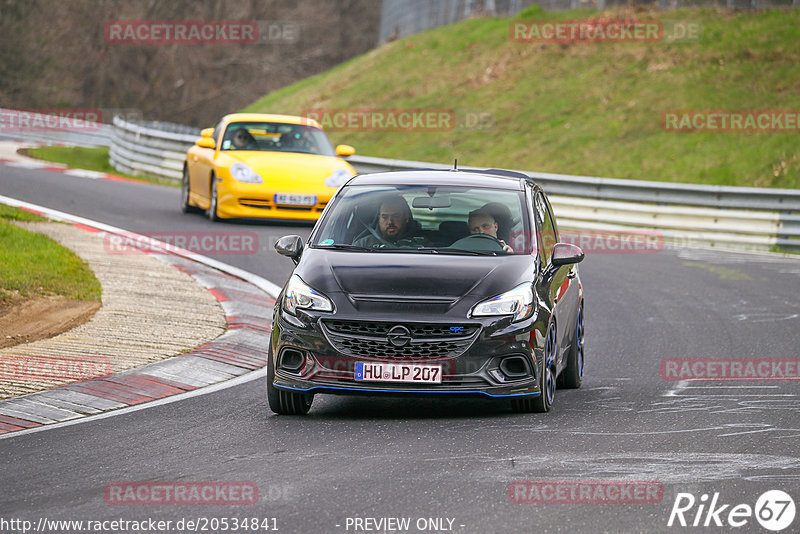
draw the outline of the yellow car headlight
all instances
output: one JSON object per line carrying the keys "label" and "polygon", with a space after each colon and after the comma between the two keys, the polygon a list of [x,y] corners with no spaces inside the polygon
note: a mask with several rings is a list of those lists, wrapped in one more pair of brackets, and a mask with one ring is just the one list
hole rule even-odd
{"label": "yellow car headlight", "polygon": [[256,184],[263,183],[263,178],[244,163],[239,163],[237,162],[230,166],[230,172],[234,179],[241,182]]}
{"label": "yellow car headlight", "polygon": [[325,187],[337,188],[344,184],[353,175],[345,169],[337,169],[330,175],[325,179]]}

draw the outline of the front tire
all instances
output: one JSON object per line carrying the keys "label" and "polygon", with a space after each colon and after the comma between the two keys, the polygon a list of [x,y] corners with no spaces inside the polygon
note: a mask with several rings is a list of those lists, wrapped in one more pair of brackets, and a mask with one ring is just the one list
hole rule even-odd
{"label": "front tire", "polygon": [[182,213],[191,213],[199,211],[196,207],[191,205],[189,199],[191,191],[190,188],[190,181],[188,167],[184,166],[181,188],[181,209]]}
{"label": "front tire", "polygon": [[292,392],[283,390],[276,388],[273,384],[275,376],[271,344],[268,352],[267,369],[267,396],[270,409],[275,413],[279,415],[303,415],[307,414],[311,407],[313,400],[313,394]]}
{"label": "front tire", "polygon": [[217,180],[213,174],[211,177],[210,202],[209,208],[207,211],[207,216],[210,221],[215,222],[220,221],[220,219],[217,212],[218,208],[218,203]]}
{"label": "front tire", "polygon": [[555,323],[551,323],[546,336],[544,352],[539,377],[540,395],[533,397],[528,396],[512,398],[512,408],[515,413],[544,413],[549,412],[553,404],[556,385],[554,358],[557,348],[557,333]]}

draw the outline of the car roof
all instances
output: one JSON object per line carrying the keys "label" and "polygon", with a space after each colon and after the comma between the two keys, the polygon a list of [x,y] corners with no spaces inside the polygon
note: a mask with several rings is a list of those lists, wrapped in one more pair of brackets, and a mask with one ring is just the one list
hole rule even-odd
{"label": "car roof", "polygon": [[392,171],[357,175],[348,181],[347,185],[412,185],[467,186],[485,187],[495,189],[522,190],[524,181],[538,188],[537,184],[528,176],[518,172],[499,169],[440,170],[432,169],[416,169],[414,170]]}
{"label": "car roof", "polygon": [[306,117],[277,114],[253,113],[233,113],[225,116],[221,119],[227,124],[233,122],[273,122],[291,124],[300,124],[315,127],[321,129],[320,124],[315,120]]}

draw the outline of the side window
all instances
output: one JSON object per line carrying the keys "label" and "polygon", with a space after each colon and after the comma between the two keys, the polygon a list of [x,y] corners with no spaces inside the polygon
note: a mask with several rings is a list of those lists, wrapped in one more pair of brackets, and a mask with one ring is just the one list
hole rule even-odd
{"label": "side window", "polygon": [[539,239],[539,252],[543,265],[547,265],[549,261],[552,250],[557,241],[554,223],[546,201],[542,193],[537,193],[535,204],[535,214],[537,221],[537,226],[540,232]]}

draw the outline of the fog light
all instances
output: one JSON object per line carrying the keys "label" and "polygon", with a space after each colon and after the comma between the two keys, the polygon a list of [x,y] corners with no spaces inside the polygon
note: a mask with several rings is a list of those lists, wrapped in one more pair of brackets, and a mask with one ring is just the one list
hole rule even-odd
{"label": "fog light", "polygon": [[530,375],[530,369],[527,360],[522,356],[512,356],[504,358],[500,363],[499,369],[506,377],[511,379],[522,378]]}
{"label": "fog light", "polygon": [[295,349],[285,349],[280,356],[278,367],[289,371],[298,371],[303,366],[305,359],[303,352]]}

